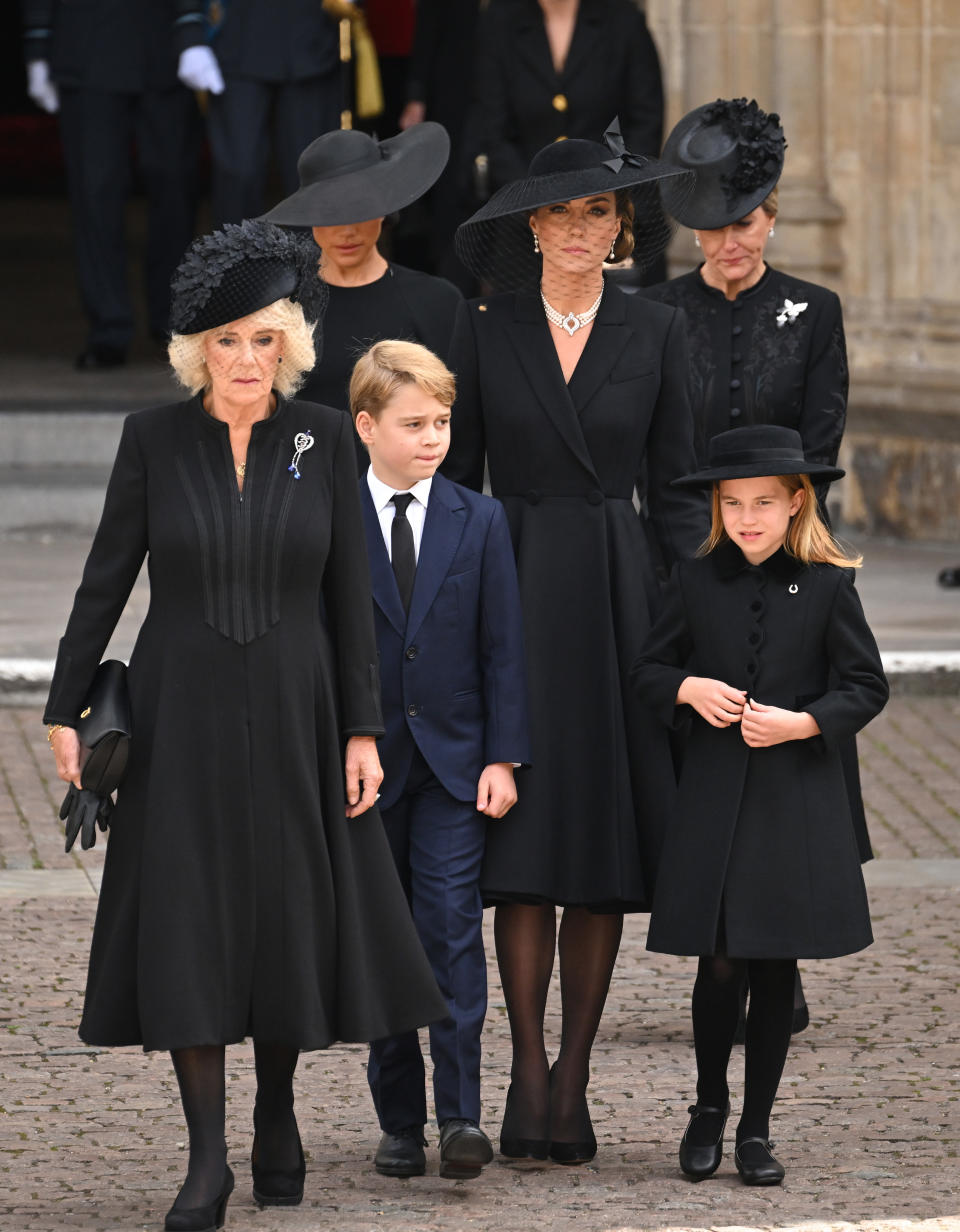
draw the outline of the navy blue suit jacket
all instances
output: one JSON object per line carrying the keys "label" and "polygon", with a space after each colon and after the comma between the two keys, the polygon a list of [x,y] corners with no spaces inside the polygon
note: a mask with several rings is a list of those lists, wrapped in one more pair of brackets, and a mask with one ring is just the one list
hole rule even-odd
{"label": "navy blue suit jacket", "polygon": [[389,808],[404,790],[415,745],[447,791],[460,801],[474,800],[482,767],[495,762],[526,763],[529,759],[527,705],[521,610],[515,562],[505,514],[499,502],[459,486],[438,474],[434,477],[427,506],[409,615],[405,614],[365,474],[359,483],[370,559],[386,735],[377,741],[384,772],[380,808]]}

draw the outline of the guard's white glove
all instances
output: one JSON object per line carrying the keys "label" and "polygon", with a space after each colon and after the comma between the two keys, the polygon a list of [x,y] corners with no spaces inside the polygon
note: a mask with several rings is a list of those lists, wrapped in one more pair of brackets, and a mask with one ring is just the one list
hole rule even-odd
{"label": "guard's white glove", "polygon": [[216,56],[208,46],[200,44],[185,48],[180,54],[178,66],[178,76],[181,82],[190,89],[218,94],[224,92],[225,84]]}
{"label": "guard's white glove", "polygon": [[35,60],[27,64],[28,86],[28,95],[38,107],[49,113],[56,113],[59,108],[59,99],[57,87],[50,78],[49,66],[46,60]]}

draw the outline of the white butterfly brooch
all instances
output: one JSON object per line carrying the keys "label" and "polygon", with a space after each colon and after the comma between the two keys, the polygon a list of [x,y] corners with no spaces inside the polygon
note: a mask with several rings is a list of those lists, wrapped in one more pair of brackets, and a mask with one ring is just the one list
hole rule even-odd
{"label": "white butterfly brooch", "polygon": [[777,311],[776,319],[778,328],[782,328],[785,324],[794,324],[799,314],[806,310],[808,306],[807,302],[795,303],[786,297],[783,304]]}

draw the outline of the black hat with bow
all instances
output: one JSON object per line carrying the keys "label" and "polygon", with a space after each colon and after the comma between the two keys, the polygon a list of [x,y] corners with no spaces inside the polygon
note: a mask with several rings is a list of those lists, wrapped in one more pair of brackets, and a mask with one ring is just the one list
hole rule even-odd
{"label": "black hat with bow", "polygon": [[782,173],[786,143],[778,114],[763,112],[755,101],[740,98],[731,100],[720,99],[695,109],[682,118],[670,133],[663,150],[663,158],[696,174],[695,190],[682,196],[675,193],[669,180],[660,187],[663,204],[668,213],[685,227],[707,230],[721,228],[745,217],[764,201],[776,185]]}
{"label": "black hat with bow", "polygon": [[656,184],[670,180],[679,199],[692,189],[692,173],[669,163],[626,151],[618,119],[614,119],[604,134],[603,143],[580,139],[559,140],[541,149],[531,160],[527,176],[503,186],[470,218],[459,227],[455,239],[459,257],[472,272],[498,289],[523,289],[537,286],[540,278],[540,260],[534,251],[528,221],[529,214],[540,207],[599,194],[628,190],[634,203],[635,263],[643,266],[664,250],[672,232],[660,209]]}

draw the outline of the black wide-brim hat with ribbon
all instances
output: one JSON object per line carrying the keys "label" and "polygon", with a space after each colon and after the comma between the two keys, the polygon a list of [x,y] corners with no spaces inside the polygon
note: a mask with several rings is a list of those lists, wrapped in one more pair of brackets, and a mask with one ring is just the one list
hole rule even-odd
{"label": "black wide-brim hat with ribbon", "polygon": [[[307,266],[303,246],[294,235],[270,224],[254,220],[246,220],[239,224],[226,224],[220,229],[193,241],[177,269],[171,283],[170,329],[172,333],[184,335],[199,333],[245,317],[283,299],[298,299],[302,278],[309,277],[317,284],[316,266]],[[323,305],[314,291],[312,302],[318,316]]]}
{"label": "black wide-brim hat with ribbon", "polygon": [[804,454],[800,434],[794,429],[776,425],[763,424],[732,429],[714,436],[709,442],[707,467],[672,481],[672,487],[708,487],[719,480],[804,474],[818,480],[827,482],[841,478],[845,473],[841,468],[807,460]]}
{"label": "black wide-brim hat with ribbon", "polygon": [[263,220],[285,226],[335,226],[361,222],[400,210],[422,196],[438,179],[448,160],[451,142],[444,126],[427,120],[381,142],[358,130],[333,130],[315,139],[298,158],[299,189],[262,216]]}
{"label": "black wide-brim hat with ribbon", "polygon": [[517,290],[535,287],[539,282],[542,262],[535,251],[527,217],[537,208],[608,192],[629,191],[634,204],[635,264],[645,266],[664,250],[673,231],[661,211],[656,186],[666,180],[675,181],[675,194],[680,198],[693,188],[693,173],[669,163],[626,151],[617,118],[605,131],[603,143],[582,139],[557,140],[539,151],[531,160],[527,176],[503,186],[456,231],[457,255],[472,273],[499,290]]}
{"label": "black wide-brim hat with ribbon", "polygon": [[688,228],[707,230],[722,228],[748,215],[764,201],[776,185],[782,172],[786,145],[778,114],[762,112],[754,99],[719,100],[692,110],[680,120],[667,138],[663,152],[664,160],[696,173],[694,192],[681,196],[673,192],[672,184],[667,182],[660,188],[664,207],[673,218]]}

